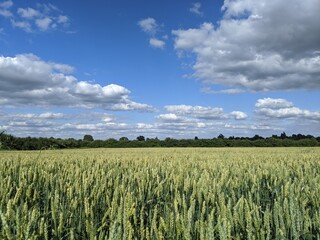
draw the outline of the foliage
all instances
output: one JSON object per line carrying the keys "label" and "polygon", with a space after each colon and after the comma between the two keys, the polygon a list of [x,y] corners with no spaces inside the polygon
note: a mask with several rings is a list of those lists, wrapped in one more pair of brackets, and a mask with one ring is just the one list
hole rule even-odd
{"label": "foliage", "polygon": [[320,148],[272,148],[193,149],[173,149],[142,149],[60,150],[36,152],[18,152],[8,151],[0,153],[0,239],[320,239]]}
{"label": "foliage", "polygon": [[310,135],[294,134],[290,137],[283,133],[279,136],[274,135],[269,138],[264,138],[258,135],[254,135],[252,138],[236,137],[230,136],[232,137],[227,138],[221,134],[217,138],[207,139],[200,139],[198,136],[193,139],[181,139],[165,138],[164,140],[160,140],[157,138],[146,138],[143,136],[138,136],[136,140],[130,140],[126,137],[122,137],[118,140],[111,138],[104,140],[94,140],[92,135],[85,135],[83,141],[82,139],[78,140],[71,138],[67,139],[53,138],[41,138],[30,137],[22,138],[7,134],[3,132],[0,136],[0,149],[23,150],[59,149],[72,148],[129,148],[146,147],[144,148],[153,147],[300,147],[308,147],[320,146],[320,137],[316,138]]}
{"label": "foliage", "polygon": [[92,135],[84,135],[83,140],[86,141],[94,141],[94,139]]}
{"label": "foliage", "polygon": [[137,139],[139,141],[145,141],[145,137],[143,136],[138,136]]}

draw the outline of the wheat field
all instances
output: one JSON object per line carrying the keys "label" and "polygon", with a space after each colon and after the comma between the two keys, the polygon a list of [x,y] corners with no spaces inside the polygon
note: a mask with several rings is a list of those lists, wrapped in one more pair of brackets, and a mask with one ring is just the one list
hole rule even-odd
{"label": "wheat field", "polygon": [[26,151],[17,152],[11,151],[0,151],[0,239],[193,239],[320,239],[320,148],[171,148],[163,149],[109,149]]}

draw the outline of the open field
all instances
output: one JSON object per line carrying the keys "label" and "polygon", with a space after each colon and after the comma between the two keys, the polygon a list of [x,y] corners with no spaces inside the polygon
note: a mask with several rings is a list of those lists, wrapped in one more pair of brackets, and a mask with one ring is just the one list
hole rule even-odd
{"label": "open field", "polygon": [[0,152],[0,239],[320,239],[320,148],[203,148],[173,149],[101,149],[79,150],[58,150],[38,152]]}

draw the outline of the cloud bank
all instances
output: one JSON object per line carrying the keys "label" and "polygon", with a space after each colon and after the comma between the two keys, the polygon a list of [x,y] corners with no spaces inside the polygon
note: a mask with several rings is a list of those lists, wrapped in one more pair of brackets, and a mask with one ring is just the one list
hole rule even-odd
{"label": "cloud bank", "polygon": [[266,98],[262,99],[259,99],[255,105],[259,109],[255,112],[260,116],[271,119],[284,119],[309,120],[313,120],[319,122],[320,120],[320,112],[314,112],[307,110],[301,109],[297,107],[295,107],[293,103],[288,101],[285,99],[279,99]]}
{"label": "cloud bank", "polygon": [[201,24],[200,28],[182,29],[171,31],[175,38],[175,50],[194,53],[196,57],[196,62],[193,66],[194,72],[193,76],[208,84],[224,86],[249,91],[263,91],[305,89],[320,89],[320,5],[318,0],[308,0],[304,1],[294,0],[289,3],[285,1],[269,0],[254,1],[248,0],[226,0],[222,8],[224,18],[217,24],[208,22]]}
{"label": "cloud bank", "polygon": [[99,84],[93,84],[86,81],[80,81],[69,73],[73,73],[73,68],[69,65],[43,61],[37,56],[30,54],[23,54],[12,57],[8,57],[0,56],[0,105],[13,106],[28,106],[51,107],[60,107],[67,106],[72,107],[95,108],[99,108],[111,110],[128,110],[151,111],[152,107],[146,104],[139,103],[132,101],[129,97],[130,91],[124,87],[114,84],[103,86]]}

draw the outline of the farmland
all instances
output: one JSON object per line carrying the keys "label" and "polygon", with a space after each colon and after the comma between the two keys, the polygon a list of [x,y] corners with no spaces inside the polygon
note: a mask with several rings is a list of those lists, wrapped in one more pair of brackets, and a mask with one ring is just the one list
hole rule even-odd
{"label": "farmland", "polygon": [[0,151],[0,239],[320,239],[320,148],[179,148],[154,148],[152,149],[96,149],[29,151]]}

